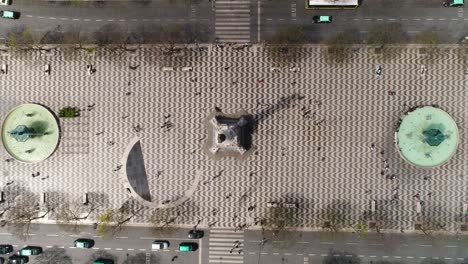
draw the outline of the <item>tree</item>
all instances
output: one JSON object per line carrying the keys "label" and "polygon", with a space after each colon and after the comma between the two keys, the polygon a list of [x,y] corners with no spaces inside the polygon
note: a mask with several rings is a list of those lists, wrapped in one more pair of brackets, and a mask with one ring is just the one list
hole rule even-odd
{"label": "tree", "polygon": [[301,27],[283,27],[278,30],[267,42],[270,44],[267,50],[269,57],[274,60],[279,60],[280,63],[289,63],[293,62],[300,57],[300,47],[309,40],[303,28]]}
{"label": "tree", "polygon": [[34,40],[32,36],[30,28],[26,26],[23,25],[19,26],[15,26],[7,35],[7,45],[11,51],[24,51],[28,50],[32,48],[32,44],[34,44]]}
{"label": "tree", "polygon": [[61,32],[61,27],[59,24],[57,27],[50,31],[47,31],[41,39],[40,42],[42,44],[62,44],[64,41],[64,34],[65,33]]}
{"label": "tree", "polygon": [[45,218],[48,214],[54,210],[54,206],[40,206],[37,202],[38,200],[36,196],[28,190],[20,187],[4,188],[5,194],[6,192],[5,199],[6,201],[0,204],[0,227],[5,227],[21,239],[27,239],[31,230],[34,226],[33,223],[37,220]]}
{"label": "tree", "polygon": [[66,118],[71,118],[78,117],[80,114],[80,112],[78,108],[74,107],[64,107],[59,110],[59,117]]}
{"label": "tree", "polygon": [[80,231],[80,229],[82,226],[82,221],[88,219],[89,215],[96,209],[93,204],[85,205],[82,203],[77,202],[73,202],[69,203],[64,203],[56,209],[56,217],[59,224],[59,227],[67,231],[75,233]]}
{"label": "tree", "polygon": [[429,258],[425,258],[427,259],[422,260],[420,264],[446,264],[446,262],[442,260]]}
{"label": "tree", "polygon": [[173,227],[177,219],[180,215],[180,212],[175,208],[167,208],[165,209],[156,209],[152,211],[151,221],[152,227],[152,231],[155,236],[166,236],[176,231],[177,229]]}
{"label": "tree", "polygon": [[358,235],[363,236],[361,237],[366,237],[368,233],[368,228],[366,224],[363,220],[358,220],[352,227]]}
{"label": "tree", "polygon": [[294,227],[297,221],[295,217],[298,212],[295,212],[296,208],[288,208],[280,206],[278,207],[270,207],[264,217],[260,221],[262,228],[262,235],[267,239],[282,237],[278,240],[285,240],[290,238],[291,232],[287,229]]}
{"label": "tree", "polygon": [[149,262],[147,262],[147,258],[146,253],[140,253],[130,256],[128,256],[126,260],[122,263],[125,264],[140,264],[144,263],[151,264],[159,264],[162,262],[161,261],[160,257],[154,254],[151,254],[149,257]]}
{"label": "tree", "polygon": [[35,263],[40,264],[72,264],[72,258],[68,255],[67,254],[65,249],[54,246],[54,247],[44,250],[41,254],[37,256],[35,260],[36,260]]}
{"label": "tree", "polygon": [[120,232],[127,223],[140,214],[140,213],[144,208],[136,201],[131,199],[126,202],[119,208],[115,209],[109,209],[103,214],[98,218],[98,222],[97,233],[105,237],[112,237]]}
{"label": "tree", "polygon": [[377,25],[370,29],[368,40],[367,39],[367,44],[379,46],[383,47],[382,46],[390,44],[399,44],[407,42],[407,34],[403,29],[401,24],[397,23],[387,23],[389,24]]}
{"label": "tree", "polygon": [[353,49],[352,48],[352,44],[355,44],[358,40],[357,38],[358,34],[353,31],[344,31],[346,32],[341,32],[330,38],[324,43],[327,45],[327,51],[326,49],[325,57],[328,62],[335,62],[339,63],[341,62],[345,62],[351,57]]}
{"label": "tree", "polygon": [[105,250],[97,250],[91,255],[89,259],[86,263],[87,264],[93,264],[93,263],[95,260],[100,258],[109,259],[113,260],[114,263],[118,263],[117,261],[117,257],[114,255]]}
{"label": "tree", "polygon": [[402,44],[406,43],[408,39],[406,32],[402,28],[401,24],[397,23],[387,23],[389,24],[377,25],[370,29],[367,41],[367,44],[372,45],[374,49],[376,54],[381,54],[384,59],[391,59],[400,54],[402,50],[400,47],[395,47],[393,48],[387,47],[387,45]]}

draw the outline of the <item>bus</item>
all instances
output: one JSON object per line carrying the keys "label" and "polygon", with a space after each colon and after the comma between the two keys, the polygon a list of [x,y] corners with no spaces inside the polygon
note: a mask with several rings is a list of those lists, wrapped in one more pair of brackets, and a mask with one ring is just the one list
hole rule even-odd
{"label": "bus", "polygon": [[306,9],[356,9],[359,5],[359,1],[361,0],[306,0]]}

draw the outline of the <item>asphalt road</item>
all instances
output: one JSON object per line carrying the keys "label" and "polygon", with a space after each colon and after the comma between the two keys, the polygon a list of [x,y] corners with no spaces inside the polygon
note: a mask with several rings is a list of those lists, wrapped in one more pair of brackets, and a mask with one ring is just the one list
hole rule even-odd
{"label": "asphalt road", "polygon": [[[251,41],[255,42],[263,40],[281,27],[295,25],[303,26],[311,39],[315,42],[322,41],[331,34],[354,29],[364,37],[372,27],[391,22],[400,23],[410,36],[426,30],[438,31],[445,34],[444,40],[448,42],[455,41],[468,34],[467,24],[468,18],[465,14],[465,8],[446,8],[434,1],[427,2],[416,0],[404,1],[402,5],[396,5],[384,8],[374,5],[369,1],[365,1],[357,10],[306,10],[304,0],[260,0],[260,6],[257,0],[251,0],[246,8],[250,10],[247,15],[250,19],[250,25],[232,23],[222,31],[231,30],[231,34],[236,35],[236,29],[243,28],[249,29]],[[43,33],[54,29],[60,25],[64,31],[69,26],[80,27],[82,32],[94,32],[107,24],[117,24],[125,31],[131,32],[143,27],[147,30],[151,30],[154,25],[162,25],[166,27],[196,23],[208,30],[207,34],[209,39],[214,39],[216,32],[216,8],[215,1],[203,0],[156,0],[140,3],[132,1],[107,1],[101,6],[94,1],[86,2],[79,6],[71,5],[69,1],[59,1],[15,0],[12,6],[0,8],[22,12],[21,18],[16,21],[2,19],[0,31],[0,37],[4,39],[6,35],[14,26],[25,25],[31,28],[34,32]],[[333,15],[333,23],[325,25],[313,24],[311,18],[315,15]],[[241,13],[219,14],[234,20],[238,16],[246,16],[241,9]],[[249,3],[248,1],[234,0],[238,2]]]}
{"label": "asphalt road", "polygon": [[[447,263],[461,263],[468,260],[468,237],[452,235],[434,235],[430,237],[418,234],[380,234],[372,233],[364,237],[351,233],[311,232],[291,232],[286,235],[260,243],[264,237],[259,230],[247,230],[243,232],[237,232],[233,230],[205,229],[205,237],[197,241],[201,248],[195,252],[183,253],[178,252],[177,245],[183,241],[191,241],[185,237],[189,229],[178,229],[165,237],[157,237],[152,234],[150,229],[143,227],[128,227],[112,239],[105,239],[95,235],[95,230],[90,227],[84,227],[81,233],[75,235],[64,232],[55,225],[39,225],[33,228],[32,235],[25,241],[17,238],[6,230],[0,230],[0,243],[14,244],[16,250],[26,245],[41,246],[45,249],[55,246],[64,248],[73,259],[74,263],[84,263],[94,251],[101,249],[105,250],[118,257],[119,263],[125,260],[128,254],[132,255],[140,252],[151,253],[161,258],[162,263],[171,263],[172,256],[179,256],[173,263],[244,263],[248,264],[269,263],[300,263],[311,264],[320,263],[323,259],[332,255],[354,256],[362,259],[364,263],[379,260],[400,261],[404,263],[418,263],[422,260],[428,258],[443,260]],[[73,247],[73,242],[77,237],[94,239],[96,243],[94,249],[77,249]],[[171,244],[169,249],[158,252],[151,252],[151,242],[155,239],[168,239]],[[241,241],[240,247],[236,247],[236,242],[220,243],[222,239]],[[221,251],[213,253],[215,246]],[[243,261],[236,260],[242,255]],[[244,238],[236,239],[239,234]]]}

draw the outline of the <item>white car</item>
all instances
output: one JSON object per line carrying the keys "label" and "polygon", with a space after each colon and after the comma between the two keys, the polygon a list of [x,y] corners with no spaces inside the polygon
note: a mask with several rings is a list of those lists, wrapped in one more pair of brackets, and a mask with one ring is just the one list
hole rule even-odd
{"label": "white car", "polygon": [[155,240],[152,244],[152,250],[157,250],[166,249],[168,248],[170,244],[169,241],[163,240]]}
{"label": "white car", "polygon": [[11,0],[0,0],[0,5],[11,5]]}

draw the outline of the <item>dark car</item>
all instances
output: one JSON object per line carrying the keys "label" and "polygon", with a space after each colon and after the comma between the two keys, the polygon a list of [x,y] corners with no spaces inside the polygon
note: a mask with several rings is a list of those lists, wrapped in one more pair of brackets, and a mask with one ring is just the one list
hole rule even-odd
{"label": "dark car", "polygon": [[15,264],[24,264],[29,262],[29,258],[27,256],[13,255],[9,257],[9,259],[8,263]]}
{"label": "dark car", "polygon": [[0,11],[0,16],[1,18],[12,19],[18,19],[20,17],[20,13],[15,11],[8,11],[4,10],[6,11]]}
{"label": "dark car", "polygon": [[198,249],[198,245],[197,243],[189,242],[183,242],[179,244],[179,251],[182,252],[187,252],[196,251]]}
{"label": "dark car", "polygon": [[95,243],[94,240],[90,239],[83,238],[79,238],[74,241],[74,246],[77,248],[91,248],[93,247]]}
{"label": "dark car", "polygon": [[42,253],[42,247],[36,246],[27,246],[23,248],[17,253],[22,256],[27,256],[38,255]]}
{"label": "dark car", "polygon": [[313,18],[313,22],[316,23],[331,23],[332,21],[332,17],[330,16],[314,16]]}
{"label": "dark car", "polygon": [[203,237],[204,236],[204,232],[201,230],[190,230],[188,234],[188,238],[195,239],[199,239]]}
{"label": "dark car", "polygon": [[100,259],[96,259],[93,263],[94,264],[114,264],[114,261],[112,259],[98,258]]}
{"label": "dark car", "polygon": [[4,264],[5,263],[5,259],[2,257],[0,257],[0,264]]}
{"label": "dark car", "polygon": [[13,251],[13,246],[8,244],[0,244],[0,254],[7,254]]}

